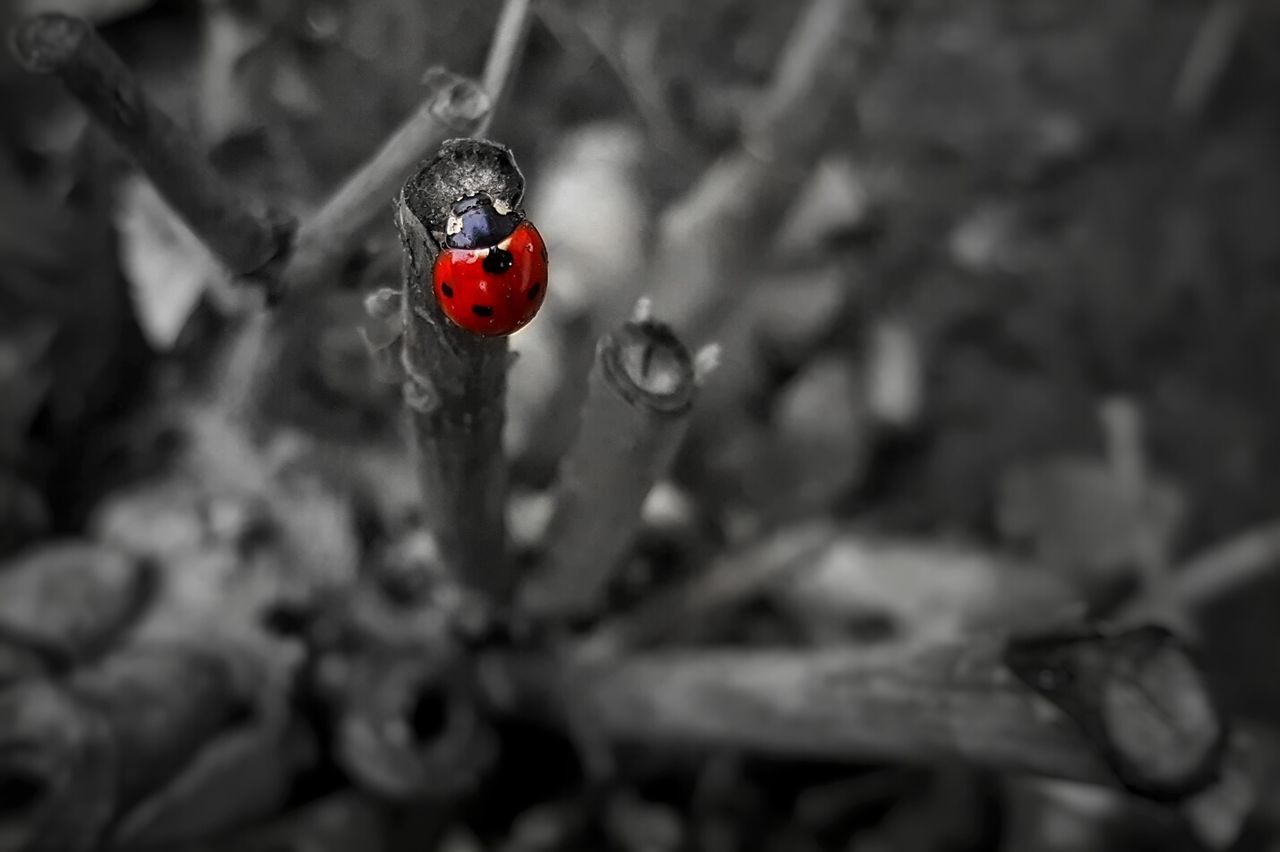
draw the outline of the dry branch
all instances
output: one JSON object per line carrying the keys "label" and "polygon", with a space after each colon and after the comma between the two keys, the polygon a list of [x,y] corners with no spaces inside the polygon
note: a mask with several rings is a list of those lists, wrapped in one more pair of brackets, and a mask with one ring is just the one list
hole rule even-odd
{"label": "dry branch", "polygon": [[650,277],[656,284],[655,307],[692,344],[701,342],[717,327],[721,306],[740,303],[743,279],[751,273],[771,235],[776,233],[789,205],[822,154],[831,124],[852,109],[858,81],[863,77],[877,34],[865,0],[811,0],[787,41],[771,83],[743,131],[741,146],[712,166],[697,185],[664,215],[655,270]]}
{"label": "dry branch", "polygon": [[1203,113],[1233,56],[1252,10],[1252,0],[1213,0],[1206,11],[1185,58],[1174,87],[1172,105],[1179,116],[1193,119]]}
{"label": "dry branch", "polygon": [[354,172],[313,215],[303,221],[298,230],[291,259],[282,276],[286,290],[313,288],[334,275],[340,264],[358,248],[358,242],[377,219],[387,199],[393,197],[411,170],[448,139],[483,135],[491,123],[512,74],[521,57],[530,22],[531,0],[507,0],[497,23],[482,81],[478,82],[438,68],[428,71],[423,81],[427,93],[418,107],[367,162]]}
{"label": "dry branch", "polygon": [[600,338],[589,380],[579,433],[562,466],[559,501],[549,535],[548,573],[529,589],[528,605],[541,612],[564,614],[585,614],[601,603],[609,579],[638,530],[643,502],[657,481],[667,472],[687,426],[696,390],[693,357],[667,326],[643,318],[627,323]]}
{"label": "dry branch", "polygon": [[1182,565],[1171,577],[1173,592],[1185,607],[1205,607],[1232,592],[1243,588],[1280,568],[1280,522],[1274,521],[1245,531],[1204,551]]}
{"label": "dry branch", "polygon": [[89,24],[80,18],[51,13],[30,18],[11,33],[12,50],[20,64],[31,73],[55,74],[148,177],[160,193],[232,273],[244,275],[263,271],[286,247],[293,224],[242,197],[213,168],[189,136],[147,97],[136,78]]}
{"label": "dry branch", "polygon": [[367,162],[354,172],[298,229],[292,255],[282,275],[285,291],[305,290],[324,285],[359,246],[359,242],[414,167],[449,138],[467,136],[479,131],[491,113],[491,99],[474,81],[436,68],[424,80],[427,93],[418,107]]}
{"label": "dry branch", "polygon": [[505,514],[508,474],[501,441],[505,417],[506,378],[510,355],[506,337],[484,338],[459,328],[444,316],[432,292],[431,277],[451,205],[458,199],[481,191],[517,210],[525,184],[509,150],[487,141],[466,139],[446,141],[436,156],[403,185],[396,218],[403,245],[403,293],[405,396],[411,419],[427,526],[437,539],[447,565],[464,584],[502,601],[512,590],[511,566],[507,557]]}
{"label": "dry branch", "polygon": [[476,134],[483,134],[488,128],[507,91],[511,77],[521,58],[532,18],[532,0],[506,0],[497,23],[487,59],[482,80],[483,86],[491,101],[492,109],[482,122]]}
{"label": "dry branch", "polygon": [[[1214,711],[1200,672],[1170,633],[1143,628],[1114,636],[1066,637],[1009,646],[994,640],[910,648],[752,651],[679,651],[593,660],[498,659],[490,672],[496,701],[528,711],[538,709],[562,721],[590,717],[601,732],[621,742],[732,748],[793,756],[854,760],[879,759],[912,763],[961,761],[988,768],[1098,783],[1119,783],[1151,797],[1169,798],[1192,794],[1213,781],[1224,742],[1223,722]],[[1031,688],[1023,677],[1033,677],[1040,686]]]}
{"label": "dry branch", "polygon": [[837,533],[829,522],[819,520],[786,528],[718,557],[695,577],[673,588],[652,594],[633,610],[609,621],[591,634],[585,642],[587,653],[605,655],[628,649],[651,645],[696,623],[703,623],[767,592],[795,572],[802,571],[830,547]]}

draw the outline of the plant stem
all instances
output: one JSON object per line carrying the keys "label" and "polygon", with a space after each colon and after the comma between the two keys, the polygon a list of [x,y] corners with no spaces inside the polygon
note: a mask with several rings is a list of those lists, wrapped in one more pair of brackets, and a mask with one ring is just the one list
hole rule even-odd
{"label": "plant stem", "polygon": [[497,23],[487,59],[482,80],[484,90],[490,98],[492,109],[482,120],[477,135],[486,132],[506,93],[513,72],[521,58],[532,18],[531,11],[533,0],[506,0]]}
{"label": "plant stem", "polygon": [[529,589],[528,606],[543,613],[582,614],[600,605],[614,569],[619,565],[639,526],[644,499],[669,468],[685,432],[696,392],[693,358],[668,326],[646,319],[632,320],[600,338],[589,378],[580,431],[561,468],[560,501],[548,536],[552,544],[547,559],[548,573]]}
{"label": "plant stem", "polygon": [[1171,581],[1175,593],[1183,606],[1202,608],[1265,578],[1280,567],[1280,522],[1273,520],[1265,524],[1247,530],[1207,549],[1189,560],[1172,574]]}
{"label": "plant stem", "polygon": [[218,175],[188,134],[150,100],[126,65],[86,21],[75,17],[52,13],[35,16],[18,26],[11,35],[13,53],[27,72],[56,75],[156,186],[160,193],[233,274],[245,275],[261,272],[285,250],[292,227],[282,216],[251,204]]}
{"label": "plant stem", "polygon": [[[1212,709],[1200,672],[1169,634],[1140,630],[1107,637],[1072,637],[1008,646],[996,640],[923,646],[817,650],[692,650],[594,659],[494,658],[486,675],[497,703],[564,719],[590,717],[602,733],[625,743],[737,748],[796,757],[924,763],[960,761],[988,768],[1096,783],[1120,783],[1141,794],[1163,799],[1191,794],[1212,782],[1222,750],[1223,722]],[[1079,676],[1076,685],[1059,678],[1063,692],[1049,701],[1021,677],[1032,671],[1046,684],[1066,672]]]}
{"label": "plant stem", "polygon": [[700,181],[668,210],[662,221],[656,267],[650,278],[655,282],[654,305],[690,343],[698,343],[712,335],[723,318],[724,306],[742,303],[741,287],[777,230],[790,203],[827,145],[828,130],[844,109],[851,109],[858,82],[864,75],[876,34],[866,0],[810,0],[784,47],[772,81],[743,132],[741,146],[710,167]]}
{"label": "plant stem", "polygon": [[417,108],[368,161],[353,173],[298,229],[292,255],[282,276],[286,291],[311,290],[334,278],[340,265],[357,249],[359,243],[413,167],[449,138],[468,136],[480,131],[491,112],[492,99],[473,81],[440,69],[432,69],[424,80],[427,93]]}
{"label": "plant stem", "polygon": [[829,521],[817,520],[782,529],[761,541],[754,541],[719,557],[692,578],[670,589],[657,591],[632,610],[605,623],[583,641],[588,653],[603,655],[655,644],[691,624],[702,623],[771,590],[788,576],[803,571],[831,546],[837,532]]}
{"label": "plant stem", "polygon": [[489,127],[521,55],[531,19],[532,0],[506,0],[497,24],[481,83],[436,67],[423,78],[427,93],[417,109],[366,163],[350,176],[316,212],[301,223],[294,244],[293,255],[282,277],[288,290],[313,288],[332,277],[341,262],[350,256],[408,172],[449,138],[481,137]]}
{"label": "plant stem", "polygon": [[1177,78],[1172,97],[1172,107],[1182,118],[1194,118],[1202,113],[1225,72],[1238,45],[1252,9],[1252,0],[1213,0],[1206,11],[1187,53]]}
{"label": "plant stem", "polygon": [[507,553],[505,515],[508,475],[502,444],[509,349],[506,337],[485,338],[461,329],[443,315],[432,290],[430,278],[452,202],[482,190],[515,210],[523,194],[524,181],[508,149],[484,140],[461,139],[444,142],[436,156],[403,185],[396,218],[403,246],[403,290],[405,397],[411,420],[427,526],[436,538],[447,565],[460,581],[500,602],[510,595],[513,579]]}

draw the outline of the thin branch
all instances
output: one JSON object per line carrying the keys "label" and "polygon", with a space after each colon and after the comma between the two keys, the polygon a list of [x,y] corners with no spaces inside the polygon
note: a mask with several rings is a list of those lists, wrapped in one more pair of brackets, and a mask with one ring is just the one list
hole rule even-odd
{"label": "thin branch", "polygon": [[19,63],[30,73],[55,74],[157,187],[158,191],[233,274],[245,275],[261,272],[284,251],[293,224],[241,196],[214,170],[189,135],[151,101],[120,58],[83,19],[60,14],[43,14],[25,21],[11,33],[11,48]]}
{"label": "thin branch", "polygon": [[741,288],[771,234],[775,233],[790,202],[822,154],[832,122],[850,109],[857,85],[866,72],[876,32],[865,0],[811,0],[787,41],[770,86],[745,127],[741,146],[712,166],[698,184],[663,216],[656,267],[650,278],[656,283],[655,306],[692,343],[703,343],[720,322],[723,306],[741,301]]}
{"label": "thin branch", "polygon": [[417,108],[370,159],[357,169],[298,229],[292,255],[282,275],[285,291],[306,290],[321,286],[335,276],[339,267],[358,247],[360,241],[385,210],[387,199],[392,198],[414,167],[449,138],[464,137],[479,133],[491,114],[492,99],[473,81],[438,68],[431,70],[423,80],[427,93]]}
{"label": "thin branch", "polygon": [[491,100],[492,110],[483,120],[475,135],[483,135],[488,129],[507,91],[512,75],[522,56],[532,20],[532,10],[533,0],[506,0],[496,26],[482,79],[483,87]]}
{"label": "thin branch", "polygon": [[755,540],[719,557],[692,579],[673,588],[651,595],[635,609],[609,621],[583,641],[584,654],[604,656],[654,644],[692,624],[705,622],[768,591],[791,575],[808,567],[832,544],[837,532],[828,521],[814,521],[781,530],[759,541]]}
{"label": "thin branch", "polygon": [[1201,114],[1229,64],[1251,10],[1253,0],[1212,0],[1203,18],[1185,58],[1176,81],[1172,98],[1173,107],[1181,117],[1195,117]]}
{"label": "thin branch", "polygon": [[449,138],[482,137],[492,122],[510,78],[521,57],[530,22],[532,0],[506,0],[497,25],[481,83],[440,69],[430,69],[423,81],[428,92],[417,109],[366,163],[353,173],[325,203],[299,227],[292,257],[283,275],[286,289],[309,289],[333,276],[339,264],[351,255],[384,208],[386,198],[393,196],[412,168]]}
{"label": "thin branch", "polygon": [[529,588],[528,606],[540,611],[574,615],[588,612],[601,603],[609,580],[638,531],[643,502],[658,480],[667,472],[686,430],[696,391],[693,357],[667,326],[640,316],[600,338],[589,379],[580,432],[562,466],[559,502],[549,535],[548,572]]}
{"label": "thin branch", "polygon": [[461,582],[500,601],[511,593],[513,577],[507,554],[505,515],[508,474],[501,441],[505,417],[506,376],[510,358],[507,337],[479,337],[455,325],[443,315],[432,290],[431,275],[453,201],[482,191],[513,209],[518,209],[525,182],[508,149],[484,140],[462,139],[444,143],[435,157],[403,185],[396,218],[403,246],[403,289],[405,400],[410,414],[427,526],[436,537],[447,564]]}
{"label": "thin branch", "polygon": [[1171,582],[1170,538],[1154,503],[1155,490],[1148,460],[1142,411],[1132,400],[1124,397],[1113,397],[1103,401],[1098,409],[1105,440],[1108,462],[1133,519],[1132,547],[1142,589],[1140,593],[1146,616],[1143,620],[1156,620],[1185,629],[1188,625],[1187,611]]}
{"label": "thin branch", "polygon": [[1272,521],[1239,534],[1204,551],[1187,562],[1173,574],[1171,581],[1175,595],[1185,607],[1203,607],[1280,569],[1280,521]]}
{"label": "thin branch", "polygon": [[1212,782],[1224,744],[1223,723],[1210,704],[1201,673],[1169,633],[1147,629],[1108,636],[1052,638],[1008,646],[993,640],[910,648],[753,651],[676,651],[596,660],[499,657],[487,661],[486,679],[494,701],[504,708],[547,714],[557,719],[589,717],[603,734],[626,743],[737,748],[789,756],[924,763],[960,761],[994,769],[1123,786],[1155,798],[1176,798],[1196,792]]}

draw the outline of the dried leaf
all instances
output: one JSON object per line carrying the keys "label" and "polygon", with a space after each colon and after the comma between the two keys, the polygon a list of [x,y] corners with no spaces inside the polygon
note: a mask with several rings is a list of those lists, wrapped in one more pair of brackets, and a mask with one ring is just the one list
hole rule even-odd
{"label": "dried leaf", "polygon": [[80,661],[92,655],[101,655],[137,614],[146,598],[147,574],[139,563],[118,551],[84,542],[45,543],[0,566],[0,633],[62,662]]}
{"label": "dried leaf", "polygon": [[228,275],[208,249],[168,206],[145,178],[134,176],[121,184],[115,219],[120,235],[121,264],[130,283],[133,302],[142,328],[152,346],[163,351],[171,348],[206,290],[218,282],[228,282]]}

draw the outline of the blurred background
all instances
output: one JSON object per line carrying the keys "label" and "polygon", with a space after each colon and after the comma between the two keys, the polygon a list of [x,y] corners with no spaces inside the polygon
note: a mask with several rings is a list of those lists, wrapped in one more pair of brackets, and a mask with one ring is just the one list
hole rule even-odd
{"label": "blurred background", "polygon": [[[977,630],[1028,627],[1073,604],[1100,615],[1138,606],[1193,636],[1224,708],[1267,729],[1280,721],[1274,654],[1280,637],[1280,209],[1280,12],[1249,0],[866,0],[844,41],[802,26],[808,4],[741,0],[630,3],[538,0],[524,47],[486,135],[513,148],[529,184],[524,203],[553,257],[548,301],[537,321],[514,337],[506,442],[512,465],[511,533],[530,563],[541,549],[558,462],[571,441],[595,338],[646,296],[693,348],[720,345],[671,476],[648,498],[642,535],[613,592],[621,610],[752,538],[818,520],[833,530],[796,583],[724,614],[688,640],[755,646],[962,640]],[[654,749],[617,757],[622,782],[604,794],[583,782],[570,744],[545,730],[505,729],[490,780],[443,817],[369,791],[379,758],[333,752],[330,705],[321,653],[286,627],[317,595],[371,573],[393,585],[421,566],[416,484],[401,430],[399,387],[380,378],[364,297],[399,282],[399,245],[390,205],[331,284],[284,308],[262,349],[247,345],[262,302],[228,275],[55,78],[26,75],[6,52],[0,63],[0,709],[24,756],[10,766],[0,746],[0,849],[90,849],[133,808],[117,848],[304,850],[931,850],[1280,849],[1280,800],[1269,786],[1206,840],[1118,794],[951,767],[856,766],[723,753],[696,761]],[[500,0],[8,0],[0,25],[53,9],[91,19],[152,95],[242,192],[304,216],[370,155],[419,103],[429,68],[480,77],[502,6]],[[217,635],[267,666],[284,721],[242,749],[271,765],[168,787],[188,751],[235,728],[234,712],[184,726],[183,746],[97,808],[102,760],[60,699],[29,694],[48,674],[101,665],[126,635],[188,640]],[[137,818],[137,803],[163,793],[160,817]],[[133,765],[118,735],[112,765]],[[147,567],[137,580],[121,554]]]}

